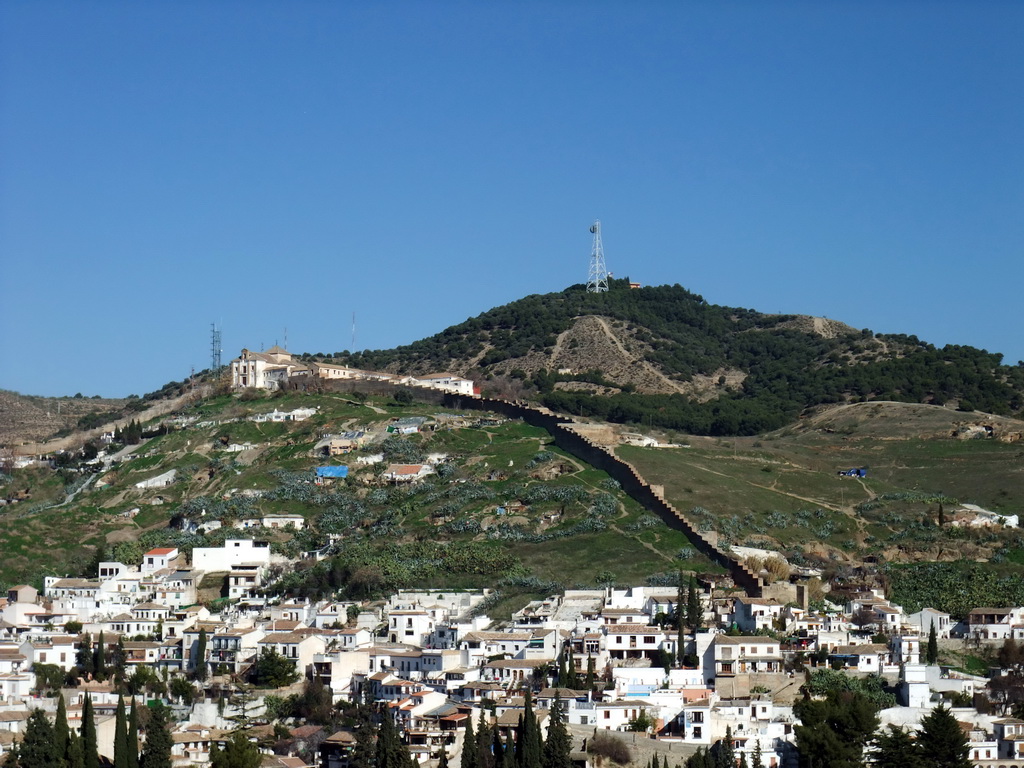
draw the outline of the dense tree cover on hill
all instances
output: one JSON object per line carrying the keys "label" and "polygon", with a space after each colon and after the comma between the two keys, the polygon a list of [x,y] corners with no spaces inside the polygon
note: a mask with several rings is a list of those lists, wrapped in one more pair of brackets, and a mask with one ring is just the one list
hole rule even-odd
{"label": "dense tree cover on hill", "polygon": [[1024,577],[1014,573],[1001,574],[986,564],[962,561],[907,564],[890,566],[886,572],[890,584],[889,597],[911,614],[927,606],[949,613],[955,619],[963,619],[971,609],[980,606],[1002,607],[1021,605],[1024,601]]}
{"label": "dense tree cover on hill", "polygon": [[[557,293],[531,296],[489,311],[428,338],[391,350],[337,353],[334,359],[363,368],[395,367],[404,372],[424,372],[481,355],[479,369],[553,347],[558,336],[579,316],[598,315],[624,321],[628,332],[648,346],[647,359],[679,382],[722,369],[737,369],[748,374],[740,388],[722,388],[718,397],[705,404],[681,395],[637,395],[627,391],[610,396],[554,390],[558,377],[541,371],[531,379],[537,395],[548,408],[619,422],[646,423],[705,435],[749,434],[780,427],[811,405],[870,399],[944,403],[958,399],[961,409],[1007,414],[1024,409],[1024,365],[1002,366],[1001,355],[957,344],[937,348],[908,335],[876,336],[866,329],[831,338],[793,328],[794,315],[764,315],[751,310],[713,305],[678,285],[628,289],[628,279],[611,281],[608,293],[587,293],[581,284]],[[604,385],[600,370],[595,370],[583,379]]]}

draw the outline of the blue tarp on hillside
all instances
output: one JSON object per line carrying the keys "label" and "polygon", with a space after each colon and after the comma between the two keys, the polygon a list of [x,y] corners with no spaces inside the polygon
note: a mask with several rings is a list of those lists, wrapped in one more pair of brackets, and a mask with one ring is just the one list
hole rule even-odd
{"label": "blue tarp on hillside", "polygon": [[316,468],[316,476],[322,478],[346,478],[348,473],[348,466],[322,466]]}

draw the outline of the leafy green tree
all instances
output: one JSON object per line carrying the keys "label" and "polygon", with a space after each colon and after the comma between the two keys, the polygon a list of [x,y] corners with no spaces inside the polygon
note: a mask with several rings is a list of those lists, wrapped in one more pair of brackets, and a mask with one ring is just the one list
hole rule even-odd
{"label": "leafy green tree", "polygon": [[970,768],[973,764],[969,758],[969,747],[967,738],[949,709],[940,705],[922,719],[918,742],[925,765],[936,768]]}
{"label": "leafy green tree", "polygon": [[254,664],[250,673],[250,681],[259,688],[280,688],[291,684],[297,681],[299,676],[292,662],[279,654],[272,648],[268,648],[261,653]]}
{"label": "leafy green tree", "polygon": [[938,652],[937,635],[934,620],[932,620],[930,627],[927,644],[926,657],[926,663],[929,665],[933,665],[937,663],[938,659]]}
{"label": "leafy green tree", "polygon": [[196,690],[192,683],[185,677],[178,676],[171,680],[169,690],[171,696],[183,704],[190,705],[195,700]]}
{"label": "leafy green tree", "polygon": [[241,731],[235,731],[223,750],[217,749],[216,753],[211,748],[210,759],[212,768],[259,768],[262,759],[257,745],[249,740]]}
{"label": "leafy green tree", "polygon": [[52,727],[43,710],[36,709],[30,714],[26,727],[25,734],[19,749],[19,768],[52,768],[57,765],[63,756],[58,754]]}
{"label": "leafy green tree", "polygon": [[546,739],[543,746],[542,764],[544,768],[571,768],[572,764],[570,756],[572,745],[572,741],[565,723],[565,717],[560,697],[556,694],[551,706],[548,717],[549,726]]}
{"label": "leafy green tree", "polygon": [[876,708],[865,694],[855,691],[832,691],[824,701],[803,700],[794,705],[794,713],[802,723],[794,728],[797,747],[801,757],[801,766],[817,765],[835,768],[860,768],[863,764],[864,750],[878,726]]}
{"label": "leafy green tree", "polygon": [[876,735],[875,740],[875,751],[872,764],[875,768],[927,768],[919,745],[905,729],[891,725]]}

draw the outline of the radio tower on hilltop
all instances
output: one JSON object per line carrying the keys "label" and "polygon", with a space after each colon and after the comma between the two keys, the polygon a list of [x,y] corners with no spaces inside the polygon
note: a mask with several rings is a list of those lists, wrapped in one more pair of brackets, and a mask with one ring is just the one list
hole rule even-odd
{"label": "radio tower on hilltop", "polygon": [[596,293],[608,291],[608,274],[605,263],[601,234],[601,226],[598,219],[590,228],[590,232],[594,235],[592,253],[590,259],[589,274],[586,291]]}
{"label": "radio tower on hilltop", "polygon": [[221,340],[221,330],[217,328],[215,324],[211,324],[211,371],[215,372],[219,371],[222,365],[221,358],[222,351]]}

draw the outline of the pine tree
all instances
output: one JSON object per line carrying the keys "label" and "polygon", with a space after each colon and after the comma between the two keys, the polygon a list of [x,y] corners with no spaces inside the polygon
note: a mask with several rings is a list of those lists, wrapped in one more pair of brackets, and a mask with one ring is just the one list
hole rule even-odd
{"label": "pine tree", "polygon": [[129,722],[127,746],[128,746],[128,768],[140,768],[139,755],[139,735],[137,706],[133,697]]}
{"label": "pine tree", "polygon": [[193,675],[194,679],[201,682],[206,680],[207,676],[206,654],[207,640],[206,632],[205,628],[201,628],[199,633],[194,660],[194,670]]}
{"label": "pine tree", "polygon": [[67,719],[66,706],[63,695],[58,692],[57,697],[57,706],[53,730],[53,736],[56,753],[60,759],[67,760],[70,732]]}
{"label": "pine tree", "polygon": [[937,663],[938,659],[938,652],[937,635],[935,627],[934,620],[932,620],[929,632],[927,645],[926,658],[926,663],[929,665],[933,665]]}
{"label": "pine tree", "polygon": [[63,757],[57,753],[53,729],[46,716],[40,709],[35,709],[29,717],[26,726],[25,734],[19,749],[19,760],[18,764],[20,768],[54,768]]}
{"label": "pine tree", "polygon": [[890,725],[888,729],[882,731],[874,738],[876,749],[872,765],[876,768],[924,768],[925,764],[922,756],[920,747],[905,729]]}
{"label": "pine tree", "polygon": [[551,706],[548,716],[548,728],[547,737],[543,746],[543,768],[571,768],[572,764],[570,756],[572,745],[572,740],[566,727],[564,714],[560,697],[556,694]]}
{"label": "pine tree", "polygon": [[918,742],[926,765],[936,768],[970,768],[972,763],[968,756],[969,752],[968,740],[949,709],[940,705],[921,720],[921,729],[918,736]]}
{"label": "pine tree", "polygon": [[82,735],[81,742],[83,768],[99,768],[99,760],[97,738],[93,708],[91,698],[87,693],[83,706],[81,731]]}
{"label": "pine tree", "polygon": [[114,758],[113,762],[114,768],[128,768],[128,739],[126,710],[123,695],[119,695],[115,719],[114,746]]}
{"label": "pine tree", "polygon": [[751,766],[751,768],[764,768],[762,750],[759,738],[755,743],[754,751]]}
{"label": "pine tree", "polygon": [[477,768],[477,741],[471,715],[467,720],[466,729],[464,737],[460,764],[460,768]]}

